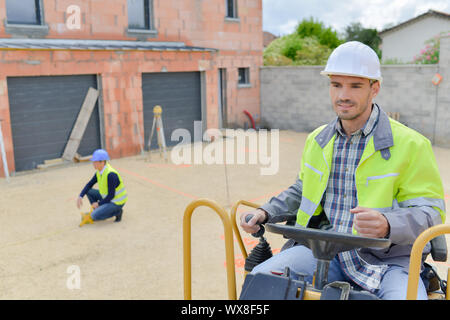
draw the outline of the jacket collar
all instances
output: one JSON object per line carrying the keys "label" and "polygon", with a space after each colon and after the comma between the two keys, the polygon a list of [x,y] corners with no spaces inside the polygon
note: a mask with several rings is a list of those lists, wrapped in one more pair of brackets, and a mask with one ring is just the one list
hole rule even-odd
{"label": "jacket collar", "polygon": [[[379,118],[373,133],[374,145],[375,151],[380,151],[384,159],[388,160],[390,157],[390,153],[389,148],[394,145],[393,140],[392,130],[390,125],[389,118],[385,112],[376,104],[373,104],[374,108],[379,108]],[[326,146],[336,133],[336,126],[339,118],[336,118],[325,127],[315,138],[316,141],[322,149]]]}

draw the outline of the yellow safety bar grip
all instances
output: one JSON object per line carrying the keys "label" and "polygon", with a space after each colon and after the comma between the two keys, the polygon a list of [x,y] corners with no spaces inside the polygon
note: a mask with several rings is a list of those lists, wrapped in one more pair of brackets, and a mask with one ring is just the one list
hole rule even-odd
{"label": "yellow safety bar grip", "polygon": [[447,273],[447,283],[446,294],[445,292],[446,296],[446,300],[450,300],[450,288],[448,284],[450,283],[450,268],[448,268]]}
{"label": "yellow safety bar grip", "polygon": [[417,298],[419,277],[420,277],[420,270],[423,250],[426,244],[434,238],[441,235],[450,233],[450,225],[444,224],[440,224],[429,228],[421,233],[417,238],[414,243],[411,252],[409,271],[408,283],[407,296],[407,300],[416,300]]}
{"label": "yellow safety bar grip", "polygon": [[230,212],[231,221],[234,232],[241,250],[244,259],[247,259],[248,255],[245,247],[243,243],[241,235],[237,225],[236,220],[237,209],[240,205],[244,205],[246,206],[255,208],[255,209],[260,207],[260,205],[244,200],[239,200],[239,201],[235,203]]}
{"label": "yellow safety bar grip", "polygon": [[192,296],[191,283],[192,283],[191,274],[191,219],[193,212],[197,207],[206,206],[215,211],[220,217],[224,227],[226,258],[226,262],[228,286],[228,295],[230,300],[236,300],[237,296],[236,289],[236,280],[234,258],[233,232],[230,219],[226,211],[214,201],[206,199],[199,199],[193,201],[186,207],[183,219],[183,247],[184,269],[184,296],[185,300],[191,300]]}

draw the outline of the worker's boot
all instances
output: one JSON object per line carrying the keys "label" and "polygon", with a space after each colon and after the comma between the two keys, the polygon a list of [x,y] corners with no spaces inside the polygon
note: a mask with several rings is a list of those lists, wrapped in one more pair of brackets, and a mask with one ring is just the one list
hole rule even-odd
{"label": "worker's boot", "polygon": [[123,211],[123,209],[121,209],[119,213],[115,216],[115,218],[114,222],[120,222],[122,217]]}
{"label": "worker's boot", "polygon": [[93,224],[94,222],[91,216],[91,213],[89,212],[87,213],[81,213],[81,222],[79,226],[80,227],[81,227],[86,224]]}

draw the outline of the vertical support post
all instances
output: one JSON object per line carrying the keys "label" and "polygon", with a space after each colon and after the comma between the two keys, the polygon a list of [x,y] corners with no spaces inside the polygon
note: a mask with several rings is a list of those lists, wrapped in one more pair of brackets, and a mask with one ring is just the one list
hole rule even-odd
{"label": "vertical support post", "polygon": [[450,233],[450,225],[444,224],[440,224],[429,228],[422,232],[416,239],[411,250],[408,281],[407,294],[406,300],[416,300],[417,298],[419,277],[420,277],[420,270],[423,250],[426,244],[434,238],[438,236],[443,234]]}
{"label": "vertical support post", "polygon": [[9,182],[9,171],[7,161],[6,154],[5,150],[3,137],[1,124],[2,120],[0,120],[0,149],[3,162],[3,166],[5,175],[7,182]]}
{"label": "vertical support post", "polygon": [[329,269],[330,261],[319,259],[317,261],[316,273],[314,279],[314,288],[319,289],[317,290],[322,290],[327,282]]}
{"label": "vertical support post", "polygon": [[192,201],[186,208],[183,219],[183,249],[184,271],[184,296],[185,300],[191,300],[192,296],[191,283],[192,283],[191,274],[191,219],[194,209],[200,206],[206,206],[214,210],[220,217],[224,227],[227,271],[228,287],[228,295],[230,300],[236,300],[237,296],[236,291],[236,281],[234,261],[234,253],[233,232],[230,219],[226,211],[215,202],[207,199],[200,199]]}

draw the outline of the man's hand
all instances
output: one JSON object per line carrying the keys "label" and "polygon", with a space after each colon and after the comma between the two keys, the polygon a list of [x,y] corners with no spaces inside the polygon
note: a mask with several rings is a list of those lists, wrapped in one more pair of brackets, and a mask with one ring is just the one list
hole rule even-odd
{"label": "man's hand", "polygon": [[76,204],[78,209],[80,209],[82,205],[83,204],[82,199],[83,198],[79,197],[78,196]]}
{"label": "man's hand", "polygon": [[92,208],[95,209],[99,207],[99,206],[98,202],[95,202],[91,204]]}
{"label": "man's hand", "polygon": [[[241,214],[240,219],[240,225],[245,232],[253,234],[254,233],[258,232],[260,228],[261,227],[255,223],[260,222],[260,223],[264,222],[267,218],[267,214],[264,210],[260,209],[257,209],[252,211],[246,212]],[[249,215],[249,214],[253,214],[253,218],[251,219],[247,222],[245,222],[245,217]]]}
{"label": "man's hand", "polygon": [[351,214],[355,214],[353,223],[355,228],[359,235],[367,237],[378,238],[383,238],[387,236],[390,230],[390,227],[388,222],[384,215],[383,215],[378,211],[368,208],[361,207],[357,207],[350,210]]}

